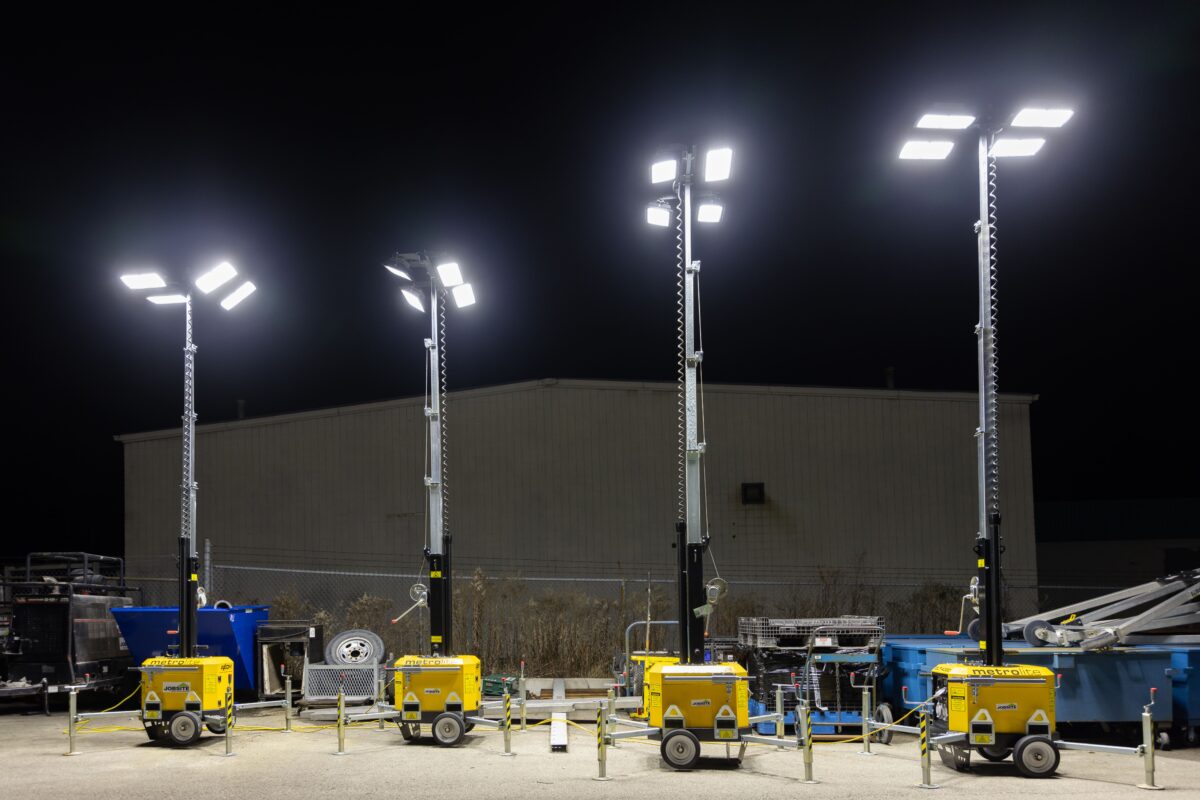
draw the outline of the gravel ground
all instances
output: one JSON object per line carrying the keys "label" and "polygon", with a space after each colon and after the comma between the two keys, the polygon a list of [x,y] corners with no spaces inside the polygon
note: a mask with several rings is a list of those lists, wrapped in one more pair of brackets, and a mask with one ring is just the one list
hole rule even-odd
{"label": "gravel ground", "polygon": [[[200,794],[261,800],[330,797],[395,799],[400,792],[427,790],[438,796],[474,794],[487,797],[660,798],[667,796],[774,798],[809,794],[822,798],[930,797],[915,786],[921,777],[915,740],[899,734],[890,747],[874,746],[876,756],[860,756],[858,744],[818,744],[814,754],[816,785],[802,784],[803,764],[798,752],[751,746],[741,768],[733,768],[722,758],[706,758],[697,771],[679,774],[661,765],[656,745],[628,741],[609,751],[608,782],[598,782],[593,731],[572,729],[569,753],[550,753],[546,726],[513,732],[514,758],[502,757],[502,735],[477,729],[457,748],[444,748],[425,742],[405,744],[394,725],[381,732],[370,727],[348,730],[346,755],[336,758],[336,731],[325,729],[283,733],[241,730],[234,737],[235,758],[224,758],[224,739],[206,734],[194,747],[180,750],[150,743],[140,730],[79,735],[79,756],[66,759],[65,715],[30,716],[0,714],[5,797],[85,797],[89,800],[156,800]],[[1146,797],[1135,785],[1143,779],[1141,759],[1130,756],[1066,751],[1057,778],[1033,781],[1019,776],[1012,764],[983,764],[975,774],[959,774],[943,768],[934,756],[933,778],[942,788],[933,798],[1075,796],[1097,799]],[[1200,798],[1200,749],[1159,752],[1157,782],[1179,797]],[[278,713],[244,714],[238,724],[278,725]],[[721,746],[707,746],[706,753],[723,754]]]}

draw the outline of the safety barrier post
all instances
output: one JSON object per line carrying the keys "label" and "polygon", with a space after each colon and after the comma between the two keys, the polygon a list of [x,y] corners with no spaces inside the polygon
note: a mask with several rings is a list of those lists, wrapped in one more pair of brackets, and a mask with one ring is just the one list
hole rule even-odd
{"label": "safety barrier post", "polygon": [[784,700],[783,698],[784,690],[782,685],[777,683],[775,697],[775,712],[777,716],[776,727],[776,737],[780,743],[777,749],[784,750],[783,743],[785,734],[784,729]]}
{"label": "safety barrier post", "polygon": [[862,696],[862,749],[859,755],[872,755],[870,746],[871,730],[871,705],[870,684],[866,683],[863,687]]}
{"label": "safety barrier post", "polygon": [[[610,688],[607,694],[607,708],[614,713],[616,707],[615,702],[617,686],[615,685]],[[619,747],[617,740],[611,740],[604,746],[616,748]],[[607,714],[606,717],[605,726],[607,732]]]}
{"label": "safety barrier post", "polygon": [[339,690],[337,700],[337,727],[338,749],[335,755],[345,755],[345,706],[344,683],[339,686]]}
{"label": "safety barrier post", "polygon": [[63,755],[72,756],[79,754],[75,747],[76,741],[77,701],[77,689],[72,685],[69,694],[69,705],[68,730],[69,750]]}
{"label": "safety barrier post", "polygon": [[520,672],[518,686],[518,690],[520,706],[520,724],[522,732],[527,729],[527,722],[526,703],[527,695],[525,683],[525,663],[523,659],[520,662]]}
{"label": "safety barrier post", "polygon": [[[382,706],[386,701],[386,671],[380,667],[379,679],[377,683],[377,694],[376,709],[382,711]],[[385,721],[383,717],[378,718],[377,730],[381,732],[385,730]]]}
{"label": "safety barrier post", "polygon": [[597,713],[596,734],[597,744],[598,776],[593,780],[602,781],[612,780],[606,775],[607,722],[608,704],[602,701],[598,706]]}
{"label": "safety barrier post", "polygon": [[292,733],[292,690],[290,673],[284,677],[284,692],[285,696],[284,713],[284,732]]}
{"label": "safety barrier post", "polygon": [[1145,783],[1137,784],[1137,788],[1152,790],[1162,790],[1164,787],[1155,784],[1154,737],[1151,708],[1155,702],[1156,687],[1150,687],[1150,703],[1143,706],[1142,721],[1142,728],[1143,742],[1141,748],[1144,762],[1145,776]]}
{"label": "safety barrier post", "polygon": [[920,758],[922,774],[922,781],[917,788],[930,789],[938,789],[938,785],[931,783],[931,755],[929,751],[928,722],[928,716],[926,708],[922,706],[919,725],[919,736]]}
{"label": "safety barrier post", "polygon": [[503,714],[504,714],[503,726],[504,742],[504,749],[503,756],[511,756],[515,755],[511,750],[511,734],[512,722],[511,695],[506,687],[504,694]]}
{"label": "safety barrier post", "polygon": [[813,758],[812,751],[813,735],[812,735],[810,710],[807,699],[801,699],[797,717],[797,725],[801,732],[802,741],[804,750],[803,755],[805,778],[804,783],[809,784],[819,783],[813,777]]}
{"label": "safety barrier post", "polygon": [[234,723],[233,720],[234,702],[232,684],[228,684],[226,690],[224,715],[225,713],[225,726],[224,730],[225,746],[225,752],[225,757],[234,756],[232,739]]}

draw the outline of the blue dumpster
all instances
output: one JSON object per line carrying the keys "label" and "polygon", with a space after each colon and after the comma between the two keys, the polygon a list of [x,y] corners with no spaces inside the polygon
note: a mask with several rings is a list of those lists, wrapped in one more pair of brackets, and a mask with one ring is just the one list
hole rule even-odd
{"label": "blue dumpster", "polygon": [[[255,665],[255,634],[257,626],[268,619],[269,605],[250,605],[224,609],[202,608],[197,611],[197,643],[200,648],[199,655],[228,657],[234,662],[234,684],[238,691],[257,692],[258,677]],[[125,607],[111,610],[136,665],[151,657],[166,655],[169,649],[178,646],[178,607]]]}

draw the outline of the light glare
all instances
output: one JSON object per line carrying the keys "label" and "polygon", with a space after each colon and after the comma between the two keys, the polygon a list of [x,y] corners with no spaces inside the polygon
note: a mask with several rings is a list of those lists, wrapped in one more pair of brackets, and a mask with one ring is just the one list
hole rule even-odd
{"label": "light glare", "polygon": [[228,262],[222,262],[217,266],[196,279],[195,284],[204,294],[208,294],[234,278],[237,274],[235,268]]}
{"label": "light glare", "polygon": [[669,181],[673,181],[676,176],[677,167],[677,163],[675,159],[653,162],[651,169],[651,182],[656,184]]}
{"label": "light glare", "polygon": [[386,264],[382,265],[391,273],[407,281],[411,281],[412,279],[410,274],[405,271],[391,265]]}
{"label": "light glare", "polygon": [[450,262],[437,265],[437,270],[442,282],[445,287],[450,288],[455,287],[463,283],[463,280],[459,266],[457,262]]}
{"label": "light glare", "polygon": [[711,182],[729,179],[731,171],[732,148],[716,148],[708,151],[706,155],[705,172],[705,181]]}
{"label": "light glare", "polygon": [[155,304],[177,304],[184,303],[188,300],[185,295],[177,294],[172,294],[168,295],[153,295],[146,298],[149,302]]}
{"label": "light glare", "polygon": [[670,226],[670,210],[661,206],[655,205],[647,206],[647,222],[653,225],[665,227]]}
{"label": "light glare", "polygon": [[963,114],[931,114],[924,114],[916,124],[916,128],[930,129],[963,130],[970,126],[975,120],[975,116]]}
{"label": "light glare", "polygon": [[995,157],[1020,157],[1031,156],[1037,153],[1045,143],[1045,138],[1017,138],[1003,137],[995,140],[988,154]]}
{"label": "light glare", "polygon": [[157,272],[147,272],[122,275],[121,280],[130,290],[138,290],[164,288],[166,284],[163,278]]}
{"label": "light glare", "polygon": [[698,209],[698,221],[708,223],[715,223],[720,221],[724,207],[721,204],[713,202],[707,202],[701,203]]}
{"label": "light glare", "polygon": [[953,148],[953,142],[944,140],[910,140],[904,144],[899,155],[899,159],[912,160],[938,160],[945,159]]}
{"label": "light glare", "polygon": [[1073,115],[1073,109],[1024,108],[1013,118],[1012,127],[1058,128],[1063,126]]}
{"label": "light glare", "polygon": [[233,292],[221,301],[221,306],[226,310],[231,310],[256,290],[256,286],[252,282],[246,281]]}
{"label": "light glare", "polygon": [[452,288],[453,297],[457,307],[461,308],[475,304],[475,298],[471,284],[463,283]]}
{"label": "light glare", "polygon": [[421,296],[417,293],[408,289],[402,289],[401,292],[404,299],[409,305],[418,311],[423,312],[425,311]]}

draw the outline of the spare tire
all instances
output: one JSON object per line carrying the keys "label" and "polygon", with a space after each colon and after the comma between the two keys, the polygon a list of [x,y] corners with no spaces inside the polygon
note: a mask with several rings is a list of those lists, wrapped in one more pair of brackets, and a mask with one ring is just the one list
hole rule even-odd
{"label": "spare tire", "polygon": [[383,663],[386,658],[385,648],[382,639],[372,632],[364,629],[350,629],[337,634],[328,641],[325,647],[325,662],[329,664],[350,665],[367,665]]}

